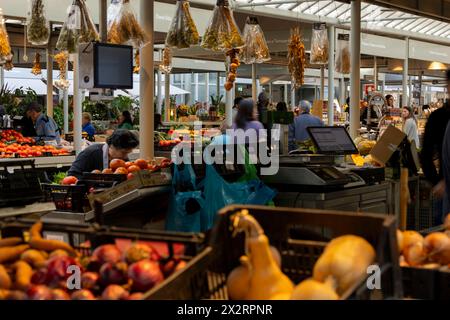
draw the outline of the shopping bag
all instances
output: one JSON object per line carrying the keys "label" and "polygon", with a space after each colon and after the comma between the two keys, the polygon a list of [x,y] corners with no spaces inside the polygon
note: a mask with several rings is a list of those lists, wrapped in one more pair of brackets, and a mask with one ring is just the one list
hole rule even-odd
{"label": "shopping bag", "polygon": [[186,192],[176,192],[172,193],[169,205],[168,215],[166,221],[166,230],[170,231],[187,232],[199,232],[203,231],[201,225],[201,211],[205,203],[201,191],[188,191]]}
{"label": "shopping bag", "polygon": [[259,179],[255,179],[243,182],[228,183],[219,175],[213,166],[207,164],[206,171],[206,176],[204,182],[204,195],[205,203],[201,217],[201,227],[203,231],[210,229],[214,225],[218,211],[227,205],[236,204],[243,204],[264,205],[273,199],[276,193],[275,191],[268,187],[261,181]]}

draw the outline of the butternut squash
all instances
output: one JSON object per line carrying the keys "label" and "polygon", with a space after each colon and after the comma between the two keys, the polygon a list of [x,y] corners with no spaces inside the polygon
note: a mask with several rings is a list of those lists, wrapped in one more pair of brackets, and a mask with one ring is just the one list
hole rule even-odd
{"label": "butternut squash", "polygon": [[11,285],[12,284],[11,279],[7,271],[6,270],[3,265],[0,265],[0,289],[10,289]]}
{"label": "butternut squash", "polygon": [[31,278],[33,274],[33,270],[29,264],[23,261],[18,261],[14,264],[15,272],[15,286],[16,288],[21,290],[25,290],[30,286],[31,282]]}
{"label": "butternut squash", "polygon": [[233,300],[242,300],[246,297],[250,283],[250,267],[251,269],[249,258],[246,256],[242,256],[240,259],[241,265],[237,267],[231,271],[227,278],[227,289],[229,298]]}
{"label": "butternut squash", "polygon": [[46,258],[41,251],[40,251],[33,249],[29,249],[22,253],[20,259],[26,262],[35,268],[37,268],[45,266]]}
{"label": "butternut squash", "polygon": [[258,222],[250,215],[247,210],[243,210],[232,217],[233,224],[236,232],[242,231],[246,231],[246,247],[250,261],[251,268],[250,273],[249,286],[244,299],[249,300],[271,300],[273,299],[286,300],[290,299],[294,286],[290,279],[282,273],[274,258],[270,248],[269,241]]}
{"label": "butternut squash", "polygon": [[338,294],[335,291],[330,283],[324,283],[317,281],[313,279],[306,279],[294,288],[291,298],[291,300],[338,300],[339,298]]}
{"label": "butternut squash", "polygon": [[366,275],[367,267],[375,261],[376,256],[375,251],[371,245],[364,239],[360,237],[352,235],[346,235],[334,239],[326,246],[325,250],[316,263],[313,270],[313,279],[322,282],[333,280],[335,284],[336,292],[340,295],[361,280]]}
{"label": "butternut squash", "polygon": [[409,266],[418,266],[426,262],[427,258],[427,254],[425,250],[423,242],[416,242],[404,248],[403,253],[405,260]]}
{"label": "butternut squash", "polygon": [[408,247],[417,243],[422,242],[423,242],[424,239],[422,235],[416,231],[408,230],[403,232],[403,238],[402,249],[404,250]]}
{"label": "butternut squash", "polygon": [[440,232],[435,232],[426,236],[424,240],[424,245],[428,258],[432,262],[437,263],[442,265],[446,265],[450,263],[450,237],[445,234],[446,233]]}

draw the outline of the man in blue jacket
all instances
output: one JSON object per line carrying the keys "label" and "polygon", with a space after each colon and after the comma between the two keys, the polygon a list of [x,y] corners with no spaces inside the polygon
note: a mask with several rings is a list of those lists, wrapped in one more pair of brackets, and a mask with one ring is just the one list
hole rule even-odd
{"label": "man in blue jacket", "polygon": [[27,115],[33,121],[37,136],[33,138],[37,141],[49,141],[56,140],[57,144],[61,144],[61,138],[58,126],[54,120],[50,117],[42,113],[42,108],[37,102],[33,102],[28,105],[27,110]]}
{"label": "man in blue jacket", "polygon": [[308,134],[307,128],[310,127],[324,126],[323,121],[317,117],[310,114],[311,109],[311,105],[309,101],[304,100],[300,102],[301,114],[294,119],[294,123],[289,126],[289,151],[292,151],[298,149],[297,142],[303,142],[310,139],[309,132]]}

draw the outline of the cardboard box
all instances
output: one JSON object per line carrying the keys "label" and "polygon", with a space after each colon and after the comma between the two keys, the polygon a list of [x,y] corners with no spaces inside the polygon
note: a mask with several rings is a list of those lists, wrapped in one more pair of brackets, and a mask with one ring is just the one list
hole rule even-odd
{"label": "cardboard box", "polygon": [[389,160],[398,147],[406,137],[406,134],[401,131],[393,126],[389,126],[373,148],[370,153],[373,159],[382,164],[385,165]]}

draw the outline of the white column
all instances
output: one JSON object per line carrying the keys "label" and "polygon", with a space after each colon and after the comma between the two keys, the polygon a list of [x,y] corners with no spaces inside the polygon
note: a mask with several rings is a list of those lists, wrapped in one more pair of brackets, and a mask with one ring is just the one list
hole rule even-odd
{"label": "white column", "polygon": [[408,88],[409,78],[408,74],[409,64],[409,39],[408,37],[404,40],[406,41],[406,45],[405,56],[403,68],[403,82],[402,105],[398,107],[402,107],[407,106],[408,102],[409,104],[408,92]]}
{"label": "white column", "polygon": [[[62,90],[63,92],[63,108],[64,126],[64,132],[65,134],[69,132],[69,100],[68,89],[64,90]],[[68,75],[68,63],[66,63],[66,75]]]}
{"label": "white column", "polygon": [[4,69],[1,65],[0,70],[0,87],[3,87],[5,83],[5,78]]}
{"label": "white column", "polygon": [[353,139],[358,136],[358,130],[360,127],[360,111],[359,107],[360,101],[360,62],[361,40],[361,0],[353,0],[351,3],[351,46],[351,90],[350,97],[351,101],[350,112],[350,134]]}
{"label": "white column", "polygon": [[296,91],[293,85],[291,83],[291,101],[290,106],[292,111],[295,108],[296,104],[296,94],[295,96]]}
{"label": "white column", "polygon": [[[257,86],[257,96],[258,98],[258,95],[262,92],[262,88],[260,84],[260,80],[258,79],[256,80]],[[257,98],[256,99],[257,102]]]}
{"label": "white column", "polygon": [[192,74],[192,79],[194,86],[194,91],[195,95],[194,96],[194,101],[192,102],[199,101],[200,101],[199,92],[199,80],[198,73]]}
{"label": "white column", "polygon": [[140,56],[141,61],[140,76],[140,145],[140,158],[151,160],[154,155],[154,86],[154,65],[153,42],[154,20],[154,1],[140,0],[140,24],[149,37],[149,43],[141,49]]}
{"label": "white column", "polygon": [[162,96],[163,98],[162,91],[162,72],[158,70],[157,77],[157,84],[158,88],[157,93],[157,108],[156,112],[157,114],[161,114],[162,110],[162,103],[163,101]]}
{"label": "white column", "polygon": [[227,91],[226,92],[225,97],[226,111],[225,109],[226,117],[226,122],[227,126],[231,126],[232,124],[232,111],[233,103],[232,92],[234,89],[234,83],[233,86],[231,90]]}
{"label": "white column", "polygon": [[192,74],[185,74],[185,90],[189,91],[189,94],[185,96],[187,96],[186,104],[189,105],[193,103],[194,96],[193,98],[193,96],[194,94],[192,86]]}
{"label": "white column", "polygon": [[78,54],[72,54],[73,64],[73,107],[74,111],[73,130],[74,148],[77,154],[81,153],[82,141],[82,112],[81,93],[79,87],[79,58]]}
{"label": "white column", "polygon": [[288,84],[284,84],[284,97],[283,99],[286,104],[288,104]]}
{"label": "white column", "polygon": [[272,103],[273,87],[272,82],[269,82],[269,102]]}
{"label": "white column", "polygon": [[345,78],[342,76],[340,79],[340,98],[339,96],[340,104],[341,106],[345,104],[346,102],[346,89]]}
{"label": "white column", "polygon": [[164,117],[165,121],[169,121],[170,117],[170,74],[165,73],[164,78],[165,100],[164,104],[165,106],[165,113]]}
{"label": "white column", "polygon": [[220,95],[220,72],[217,72],[216,88],[216,96],[219,97]]}
{"label": "white column", "polygon": [[209,103],[210,94],[209,85],[209,73],[206,73],[205,76],[205,102]]}
{"label": "white column", "polygon": [[49,42],[46,53],[47,57],[47,62],[46,60],[47,68],[47,99],[46,97],[47,105],[47,112],[46,112],[49,117],[53,117],[53,66],[52,51],[50,41]]}
{"label": "white column", "polygon": [[324,97],[325,79],[325,70],[323,64],[320,69],[320,100],[324,101]]}
{"label": "white column", "polygon": [[256,109],[257,93],[258,95],[257,90],[258,90],[257,85],[256,66],[256,64],[252,64],[252,98],[255,103],[255,107]]}
{"label": "white column", "polygon": [[378,92],[378,71],[377,58],[375,55],[374,60],[374,69],[373,67],[374,79],[375,91]]}
{"label": "white column", "polygon": [[334,57],[335,47],[335,26],[330,26],[328,31],[329,33],[329,42],[328,77],[328,125],[333,127],[334,123],[334,104],[335,88],[334,84],[335,68],[335,61]]}

